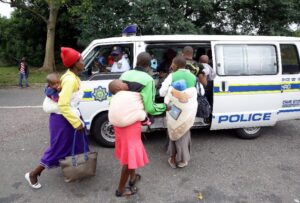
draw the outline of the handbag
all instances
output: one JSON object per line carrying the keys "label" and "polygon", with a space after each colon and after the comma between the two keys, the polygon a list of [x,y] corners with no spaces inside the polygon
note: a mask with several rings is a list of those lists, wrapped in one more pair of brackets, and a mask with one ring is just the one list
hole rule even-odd
{"label": "handbag", "polygon": [[84,136],[86,136],[84,132],[81,135],[83,140],[84,148],[84,153],[75,155],[75,150],[76,136],[78,133],[78,131],[75,131],[74,134],[72,150],[72,155],[67,157],[64,159],[59,161],[63,174],[65,178],[65,182],[69,182],[82,179],[87,177],[94,176],[96,172],[97,160],[97,152],[89,152],[88,153],[86,139],[85,141]]}
{"label": "handbag", "polygon": [[209,118],[211,113],[211,107],[206,97],[202,95],[200,95],[202,94],[198,92],[201,91],[200,88],[199,82],[197,82],[198,95],[197,98],[198,106],[197,110],[196,117],[207,118]]}

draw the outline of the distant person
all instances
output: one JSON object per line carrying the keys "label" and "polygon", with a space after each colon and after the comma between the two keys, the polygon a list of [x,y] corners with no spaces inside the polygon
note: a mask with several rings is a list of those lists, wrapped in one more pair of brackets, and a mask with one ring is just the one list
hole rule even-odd
{"label": "distant person", "polygon": [[28,65],[25,57],[24,56],[21,60],[20,64],[19,65],[19,73],[20,77],[19,78],[19,84],[20,88],[23,88],[23,81],[24,79],[26,83],[26,87],[29,87],[28,81],[29,71]]}
{"label": "distant person", "polygon": [[116,46],[114,47],[113,48],[113,52],[112,50],[111,55],[112,57],[114,62],[111,68],[111,72],[124,72],[128,70],[130,70],[130,66],[127,59],[126,58],[125,54],[124,56],[121,47]]}

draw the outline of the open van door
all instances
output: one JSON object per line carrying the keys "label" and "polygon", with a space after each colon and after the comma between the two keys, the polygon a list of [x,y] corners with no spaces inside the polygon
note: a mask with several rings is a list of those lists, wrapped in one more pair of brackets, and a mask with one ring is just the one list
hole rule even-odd
{"label": "open van door", "polygon": [[282,103],[281,108],[278,112],[278,120],[287,120],[300,118],[300,73],[299,52],[300,44],[293,43],[289,43],[285,42],[286,43],[280,43],[280,47],[282,70]]}
{"label": "open van door", "polygon": [[265,126],[270,126],[275,124],[278,116],[277,113],[281,105],[281,79],[279,69],[277,51],[279,46],[277,43],[245,42],[239,42],[219,41],[217,42],[212,42],[213,58],[213,65],[217,73],[214,83],[213,92],[213,108],[211,129],[214,130],[218,129],[245,128]]}

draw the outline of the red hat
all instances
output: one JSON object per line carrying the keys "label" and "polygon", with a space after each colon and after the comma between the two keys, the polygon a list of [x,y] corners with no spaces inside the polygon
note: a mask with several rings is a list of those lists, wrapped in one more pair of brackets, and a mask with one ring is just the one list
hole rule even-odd
{"label": "red hat", "polygon": [[65,67],[69,68],[77,62],[80,57],[81,56],[79,52],[71,48],[67,47],[61,47],[61,58],[63,63]]}

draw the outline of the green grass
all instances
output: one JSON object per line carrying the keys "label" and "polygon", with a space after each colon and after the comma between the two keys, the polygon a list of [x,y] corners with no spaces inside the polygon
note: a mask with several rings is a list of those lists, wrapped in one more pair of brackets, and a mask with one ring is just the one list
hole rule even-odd
{"label": "green grass", "polygon": [[[13,66],[15,67],[0,67],[0,87],[9,86],[18,86],[19,80],[19,72],[17,66]],[[44,84],[46,83],[45,80],[46,77],[49,72],[41,71],[36,68],[30,68],[29,71],[29,85]],[[23,83],[24,85],[24,80]]]}

